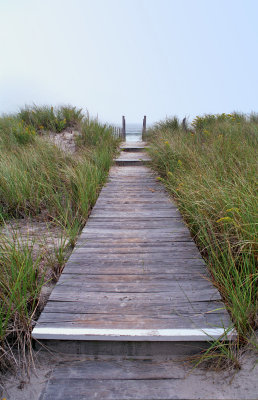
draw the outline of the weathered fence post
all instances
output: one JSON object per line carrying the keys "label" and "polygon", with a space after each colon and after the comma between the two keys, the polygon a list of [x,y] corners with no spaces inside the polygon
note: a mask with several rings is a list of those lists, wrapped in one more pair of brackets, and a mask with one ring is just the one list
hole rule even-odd
{"label": "weathered fence post", "polygon": [[142,135],[143,134],[147,133],[146,132],[146,116],[144,116],[143,121]]}
{"label": "weathered fence post", "polygon": [[125,116],[122,116],[122,134],[125,141],[126,135],[126,127]]}
{"label": "weathered fence post", "polygon": [[182,126],[185,131],[187,131],[187,127],[186,118],[185,116],[182,122]]}

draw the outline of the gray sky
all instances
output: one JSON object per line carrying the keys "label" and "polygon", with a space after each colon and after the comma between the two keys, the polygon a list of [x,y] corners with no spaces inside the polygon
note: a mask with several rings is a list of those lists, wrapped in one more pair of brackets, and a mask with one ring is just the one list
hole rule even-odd
{"label": "gray sky", "polygon": [[128,122],[141,122],[145,113],[150,123],[174,114],[192,117],[198,114],[238,111],[248,112],[258,110],[257,104],[258,94],[258,0],[0,0],[0,55],[0,112],[13,112],[25,104],[70,104],[87,109],[93,115],[98,114],[101,120],[119,123],[124,113]]}

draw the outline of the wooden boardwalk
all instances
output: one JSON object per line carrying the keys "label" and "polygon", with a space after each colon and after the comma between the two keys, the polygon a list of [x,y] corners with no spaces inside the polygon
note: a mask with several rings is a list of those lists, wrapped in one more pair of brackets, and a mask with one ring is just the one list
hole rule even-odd
{"label": "wooden boardwalk", "polygon": [[83,359],[83,356],[77,356],[77,361],[69,360],[63,361],[55,368],[41,395],[39,400],[93,400],[97,399],[104,400],[164,400],[230,400],[252,400],[257,399],[257,375],[254,368],[243,368],[235,374],[225,371],[206,371],[200,368],[193,368],[182,360],[158,358],[152,359],[110,359],[96,360],[92,358]]}
{"label": "wooden boardwalk", "polygon": [[[231,323],[228,315],[223,306],[219,293],[210,282],[207,275],[205,264],[189,233],[176,206],[169,198],[162,185],[158,182],[154,173],[147,167],[141,164],[146,155],[134,149],[135,153],[123,152],[118,160],[118,165],[111,167],[108,182],[102,190],[89,219],[64,270],[45,307],[33,332],[33,338],[57,342],[62,340],[79,341],[155,341],[161,342],[204,341],[219,337]],[[125,164],[120,167],[119,160],[126,159],[138,161],[138,165]]]}

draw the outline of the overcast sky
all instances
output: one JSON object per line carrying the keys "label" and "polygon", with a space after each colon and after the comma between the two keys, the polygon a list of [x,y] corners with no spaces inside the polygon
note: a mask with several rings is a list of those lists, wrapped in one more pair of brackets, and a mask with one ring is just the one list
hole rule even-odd
{"label": "overcast sky", "polygon": [[225,112],[236,110],[245,112],[258,111],[258,0],[0,0],[0,112],[13,112],[25,104],[70,104],[87,109],[93,115],[98,114],[102,121],[119,122],[124,114],[129,122],[141,122],[145,113],[149,123],[174,114],[192,117],[199,114]]}

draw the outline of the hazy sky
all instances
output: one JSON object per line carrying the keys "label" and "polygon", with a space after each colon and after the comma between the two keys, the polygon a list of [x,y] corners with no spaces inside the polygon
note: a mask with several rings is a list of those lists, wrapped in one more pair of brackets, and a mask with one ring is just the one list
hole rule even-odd
{"label": "hazy sky", "polygon": [[145,113],[149,123],[177,113],[180,117],[208,113],[229,112],[235,110],[246,112],[258,110],[258,0],[0,0],[0,112],[11,112],[26,104],[70,104],[87,109],[94,115],[98,114],[101,120],[120,123],[121,115],[125,115],[128,122],[141,122]]}

